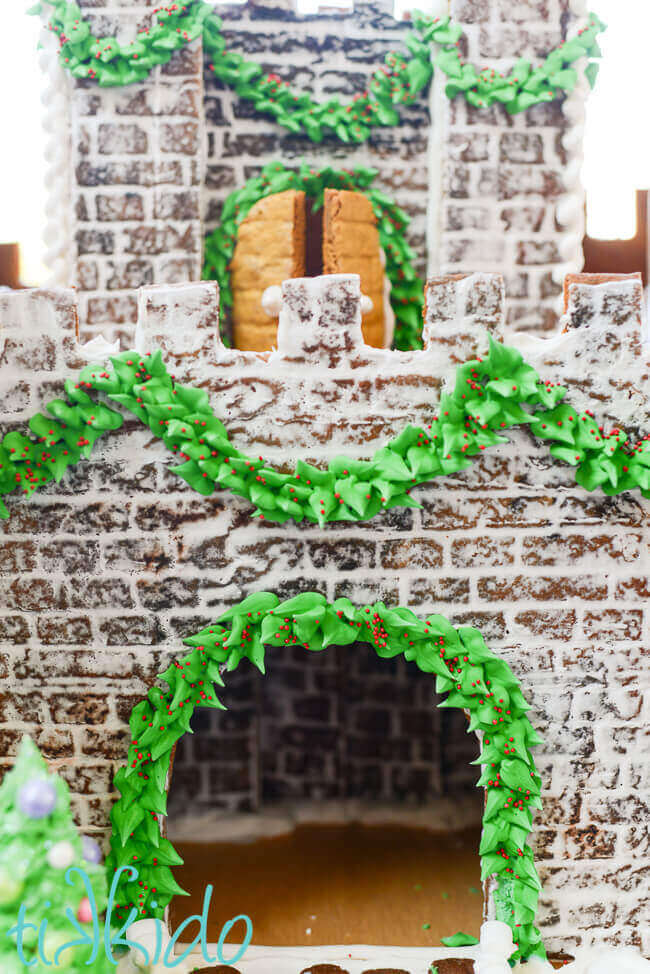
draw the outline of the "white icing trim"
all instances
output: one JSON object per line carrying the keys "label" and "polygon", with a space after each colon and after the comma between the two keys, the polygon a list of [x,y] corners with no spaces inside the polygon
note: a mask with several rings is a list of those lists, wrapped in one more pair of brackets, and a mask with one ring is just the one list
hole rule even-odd
{"label": "white icing trim", "polygon": [[[576,951],[575,960],[561,969],[568,974],[623,974],[650,974],[650,961],[644,959],[636,947],[608,947],[603,945],[580,949]],[[525,964],[517,963],[511,974],[552,974],[553,970],[551,964],[538,958],[533,958]]]}
{"label": "white icing trim", "polygon": [[[431,964],[451,956],[473,958],[477,951],[477,947],[409,947],[354,945],[283,947],[258,946],[253,944],[248,949],[242,959],[237,961],[236,968],[242,974],[293,974],[321,964],[337,965],[349,974],[365,974],[369,968],[409,970],[415,974],[424,974],[430,970]],[[239,946],[228,943],[224,955],[228,957],[235,957]],[[208,951],[213,957],[216,953],[216,944],[209,944]]]}
{"label": "white icing trim", "polygon": [[[481,953],[481,947],[433,947],[419,948],[354,945],[302,947],[270,947],[251,945],[241,960],[237,961],[237,969],[243,974],[282,974],[303,970],[306,966],[326,963],[342,965],[349,974],[365,974],[369,967],[405,969],[423,974],[437,961],[452,956],[477,960]],[[575,961],[561,969],[570,974],[650,974],[650,961],[644,960],[634,947],[601,947],[579,950]],[[507,965],[507,971],[516,974],[552,974],[553,968],[549,963],[533,957],[525,964],[517,964],[513,970]],[[500,974],[500,967],[488,967],[483,964],[483,974]],[[227,956],[235,956],[238,946],[228,944]],[[209,944],[208,953],[215,956],[216,944]],[[175,953],[180,953],[184,947],[179,944]],[[192,956],[196,958],[199,952],[198,948]]]}
{"label": "white icing trim", "polygon": [[[428,191],[426,236],[427,276],[438,276],[441,270],[440,259],[442,236],[443,170],[445,155],[446,135],[448,131],[449,111],[449,103],[444,91],[445,85],[445,77],[442,71],[436,70],[434,65],[434,73],[429,92],[429,111],[430,119],[428,149]],[[447,16],[450,12],[450,0],[433,0],[432,16]],[[433,64],[434,52],[432,48],[431,57]]]}
{"label": "white icing trim", "polygon": [[119,339],[110,343],[103,334],[95,337],[79,347],[80,354],[89,362],[107,361],[111,356],[119,354],[120,350],[120,343]]}
{"label": "white icing trim", "polygon": [[71,213],[70,184],[71,166],[69,112],[69,81],[58,57],[58,39],[46,27],[50,13],[49,8],[41,13],[43,28],[42,47],[38,55],[39,65],[47,80],[41,99],[44,108],[42,123],[46,136],[44,151],[46,160],[45,183],[47,195],[45,209],[46,220],[43,232],[43,239],[46,245],[44,261],[50,273],[45,286],[68,286],[72,279],[70,259]]}
{"label": "white icing trim", "polygon": [[[566,274],[580,272],[584,263],[582,246],[585,230],[584,200],[585,196],[582,180],[582,171],[584,156],[585,107],[590,88],[585,73],[586,59],[582,58],[575,64],[578,80],[573,91],[565,99],[563,111],[569,127],[561,139],[567,158],[563,173],[566,190],[556,204],[556,221],[564,228],[557,243],[562,262],[553,268],[552,275],[555,284],[563,284]],[[584,19],[588,14],[585,0],[571,0],[570,9],[576,18]],[[564,301],[560,295],[557,302],[557,312],[562,313]]]}
{"label": "white icing trim", "polygon": [[475,974],[512,974],[508,959],[514,952],[516,947],[513,941],[512,931],[508,925],[498,920],[488,920],[482,924],[480,934],[480,944],[475,964]]}

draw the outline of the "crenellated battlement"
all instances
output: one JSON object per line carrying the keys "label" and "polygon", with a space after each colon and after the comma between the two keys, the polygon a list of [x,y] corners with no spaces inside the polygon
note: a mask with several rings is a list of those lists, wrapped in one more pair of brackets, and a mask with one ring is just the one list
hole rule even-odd
{"label": "crenellated battlement", "polygon": [[[544,378],[568,387],[577,408],[592,410],[605,424],[631,424],[634,429],[650,428],[648,355],[642,343],[643,293],[638,278],[593,281],[582,275],[566,280],[566,309],[560,332],[549,340],[509,333],[504,323],[506,313],[503,282],[499,275],[475,274],[430,279],[426,284],[422,351],[404,352],[371,348],[362,342],[359,278],[355,275],[337,275],[284,281],[277,348],[266,354],[227,349],[219,336],[219,297],[217,285],[210,282],[140,289],[133,297],[138,306],[138,322],[128,343],[143,353],[160,349],[177,380],[208,388],[217,413],[243,447],[278,460],[287,460],[287,450],[321,461],[352,448],[360,456],[368,456],[407,424],[428,424],[444,385],[453,382],[456,366],[487,351],[488,334],[515,345]],[[34,291],[0,296],[4,344],[0,371],[4,414],[14,419],[29,415],[44,404],[29,377],[46,381],[47,392],[54,392],[54,382],[73,375],[87,360],[97,358],[97,347],[78,344],[77,294],[73,291]]]}

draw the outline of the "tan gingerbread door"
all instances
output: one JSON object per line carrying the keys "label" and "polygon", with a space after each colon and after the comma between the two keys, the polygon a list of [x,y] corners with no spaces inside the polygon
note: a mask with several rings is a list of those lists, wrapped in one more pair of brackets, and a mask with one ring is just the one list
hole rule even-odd
{"label": "tan gingerbread door", "polygon": [[360,275],[362,293],[371,299],[372,308],[362,315],[362,328],[365,342],[380,348],[384,342],[384,271],[376,222],[370,202],[360,193],[326,189],[323,209],[314,212],[302,191],[289,190],[258,201],[240,225],[237,242],[230,266],[233,298],[233,336],[235,347],[248,350],[263,351],[271,349],[276,343],[278,319],[267,314],[262,305],[262,296],[267,288],[280,285],[284,279],[322,273],[355,273]]}
{"label": "tan gingerbread door", "polygon": [[301,191],[288,190],[260,200],[253,206],[239,228],[237,243],[230,266],[233,298],[233,340],[236,348],[265,352],[276,345],[278,318],[269,317],[262,307],[262,296],[267,287],[280,284],[285,279],[305,276],[305,194]]}
{"label": "tan gingerbread door", "polygon": [[323,220],[323,274],[348,273],[360,274],[361,281],[361,292],[372,300],[372,309],[362,316],[362,329],[365,343],[376,347],[384,347],[384,268],[382,263],[379,236],[371,203],[362,193],[331,189],[325,189]]}

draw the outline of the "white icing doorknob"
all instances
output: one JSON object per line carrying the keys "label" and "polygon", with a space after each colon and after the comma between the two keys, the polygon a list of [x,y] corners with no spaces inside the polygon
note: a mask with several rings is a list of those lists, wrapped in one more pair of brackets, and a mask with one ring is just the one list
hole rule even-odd
{"label": "white icing doorknob", "polygon": [[271,285],[264,290],[261,300],[261,305],[266,314],[270,317],[278,317],[280,313],[282,305],[282,290],[280,285]]}
{"label": "white icing doorknob", "polygon": [[361,315],[366,314],[371,312],[374,306],[372,299],[368,295],[362,294],[360,304]]}

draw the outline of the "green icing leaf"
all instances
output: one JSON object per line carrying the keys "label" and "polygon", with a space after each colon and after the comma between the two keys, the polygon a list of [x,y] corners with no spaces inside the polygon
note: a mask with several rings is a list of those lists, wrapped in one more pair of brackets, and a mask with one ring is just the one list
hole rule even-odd
{"label": "green icing leaf", "polygon": [[441,938],[442,944],[448,947],[453,947],[472,946],[478,944],[479,942],[478,938],[462,932],[457,932],[456,934]]}

